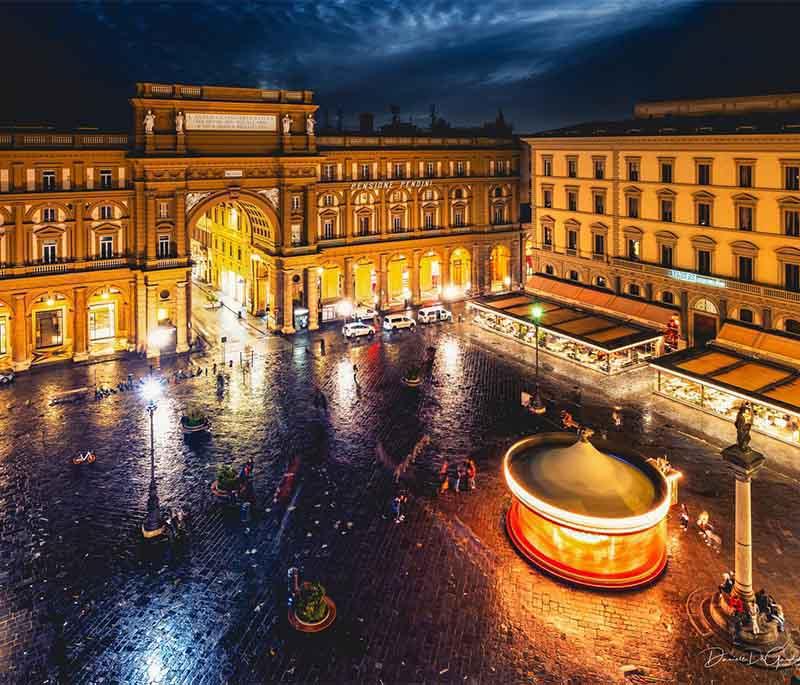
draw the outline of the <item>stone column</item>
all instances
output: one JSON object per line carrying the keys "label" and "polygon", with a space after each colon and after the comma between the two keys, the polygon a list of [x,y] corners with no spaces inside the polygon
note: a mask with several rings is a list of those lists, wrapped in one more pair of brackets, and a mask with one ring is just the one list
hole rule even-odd
{"label": "stone column", "polygon": [[417,305],[419,304],[421,299],[420,284],[420,268],[421,250],[414,250],[412,254],[412,260],[410,277],[412,300],[412,304]]}
{"label": "stone column", "polygon": [[484,265],[482,261],[482,250],[480,245],[476,244],[472,246],[472,272],[471,285],[472,289],[482,294],[483,286],[483,277]]}
{"label": "stone column", "polygon": [[15,213],[14,252],[14,263],[18,266],[23,266],[26,261],[26,239],[24,221],[24,205],[19,204],[14,207]]}
{"label": "stone column", "polygon": [[446,288],[450,287],[450,260],[452,253],[452,249],[445,247],[442,251],[442,255],[440,265],[440,284],[443,294]]}
{"label": "stone column", "polygon": [[186,233],[186,191],[182,189],[176,190],[175,213],[176,257],[185,257],[190,253],[189,244]]}
{"label": "stone column", "polygon": [[737,470],[734,473],[736,478],[735,489],[735,592],[742,598],[745,603],[751,601],[754,597],[752,577],[751,485],[751,473],[741,472]]}
{"label": "stone column", "polygon": [[309,322],[308,325],[309,330],[318,330],[319,326],[319,292],[318,281],[321,277],[316,268],[307,268],[307,302]]}
{"label": "stone column", "polygon": [[269,307],[268,322],[269,329],[273,331],[277,331],[281,329],[280,306],[280,295],[279,272],[277,268],[272,264],[269,269],[267,278],[268,286],[267,303]]}
{"label": "stone column", "polygon": [[156,191],[152,190],[145,191],[146,203],[145,229],[146,233],[146,260],[156,260],[156,248],[157,244],[156,227]]}
{"label": "stone column", "polygon": [[294,325],[294,312],[292,279],[294,275],[292,271],[282,271],[281,274],[283,281],[283,325],[281,330],[285,334],[292,334],[296,332]]}
{"label": "stone column", "polygon": [[87,288],[84,286],[74,288],[73,331],[73,361],[82,361],[88,359],[88,333]]}
{"label": "stone column", "polygon": [[176,352],[181,353],[188,350],[188,322],[187,313],[189,292],[187,288],[187,281],[181,281],[176,284]]}
{"label": "stone column", "polygon": [[346,257],[344,261],[344,293],[343,295],[345,299],[352,301],[354,296],[353,279],[354,276],[353,271],[353,257]]}
{"label": "stone column", "polygon": [[511,262],[510,275],[511,280],[510,287],[512,289],[516,289],[523,280],[521,276],[520,265],[521,265],[520,252],[520,240],[512,240],[510,246],[510,258]]}
{"label": "stone column", "polygon": [[31,319],[26,315],[25,300],[27,293],[13,293],[12,348],[13,370],[18,371],[27,370],[31,364],[31,360],[28,351],[27,336],[31,323]]}
{"label": "stone column", "polygon": [[388,306],[388,254],[380,254],[379,271],[379,283],[378,304],[377,309],[382,310]]}
{"label": "stone column", "polygon": [[128,351],[132,351],[136,350],[137,312],[137,283],[135,277],[129,281],[129,290],[127,295],[126,318],[125,323],[128,335]]}
{"label": "stone column", "polygon": [[146,356],[149,358],[160,356],[160,349],[151,343],[153,332],[157,329],[158,325],[157,308],[158,308],[157,293],[157,285],[153,284],[146,284],[146,309],[147,327],[145,332],[146,350]]}

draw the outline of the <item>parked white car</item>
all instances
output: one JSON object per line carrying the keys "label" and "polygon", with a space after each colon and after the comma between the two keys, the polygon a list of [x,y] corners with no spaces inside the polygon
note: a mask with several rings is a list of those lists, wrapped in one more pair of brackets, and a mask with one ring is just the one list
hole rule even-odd
{"label": "parked white car", "polygon": [[401,314],[392,314],[384,317],[382,326],[384,330],[391,331],[408,328],[413,330],[416,326],[416,322],[408,316]]}
{"label": "parked white car", "polygon": [[379,314],[376,310],[365,305],[358,305],[355,310],[353,316],[354,319],[361,321],[369,319],[373,319]]}
{"label": "parked white car", "polygon": [[439,304],[428,307],[422,308],[418,311],[417,316],[418,321],[422,323],[430,323],[440,321],[452,321],[452,313]]}
{"label": "parked white car", "polygon": [[345,323],[342,329],[342,333],[344,337],[350,339],[365,336],[369,338],[373,337],[375,333],[375,329],[371,326],[359,321],[354,322]]}

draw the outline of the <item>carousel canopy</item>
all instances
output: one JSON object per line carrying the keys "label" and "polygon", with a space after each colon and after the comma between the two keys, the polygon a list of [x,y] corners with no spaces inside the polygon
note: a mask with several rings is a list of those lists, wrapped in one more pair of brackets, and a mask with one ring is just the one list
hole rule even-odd
{"label": "carousel canopy", "polygon": [[598,450],[588,441],[579,440],[573,444],[565,446],[535,446],[515,454],[509,465],[514,480],[534,497],[560,510],[576,514],[607,518],[624,518],[645,514],[658,505],[659,489],[653,475],[622,459]]}

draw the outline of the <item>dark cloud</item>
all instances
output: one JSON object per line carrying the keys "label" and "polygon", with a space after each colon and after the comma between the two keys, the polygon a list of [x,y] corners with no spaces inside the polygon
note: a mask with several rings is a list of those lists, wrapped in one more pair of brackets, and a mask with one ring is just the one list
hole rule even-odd
{"label": "dark cloud", "polygon": [[426,0],[348,0],[266,2],[160,3],[135,1],[3,5],[7,54],[16,58],[3,72],[4,92],[15,94],[0,107],[0,119],[13,120],[59,119],[59,123],[92,122],[102,126],[127,127],[127,99],[136,80],[315,89],[318,102],[332,110],[341,105],[353,120],[359,110],[386,113],[390,104],[399,104],[405,116],[424,117],[431,102],[454,123],[476,123],[492,117],[500,106],[520,130],[534,130],[580,119],[627,116],[634,101],[643,97],[705,94],[712,91],[747,92],[792,88],[791,28],[800,16],[800,7],[792,4],[702,4],[692,0]]}

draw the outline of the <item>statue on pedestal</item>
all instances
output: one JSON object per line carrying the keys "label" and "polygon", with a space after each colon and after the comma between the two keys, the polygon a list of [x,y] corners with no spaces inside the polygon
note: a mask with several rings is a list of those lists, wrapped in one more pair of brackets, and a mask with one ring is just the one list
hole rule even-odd
{"label": "statue on pedestal", "polygon": [[178,111],[175,117],[175,125],[177,134],[184,134],[184,129],[185,117],[182,111]]}
{"label": "statue on pedestal", "polygon": [[286,113],[282,118],[281,123],[282,121],[282,129],[284,135],[291,135],[292,121],[291,117]]}
{"label": "statue on pedestal", "polygon": [[735,420],[735,424],[737,431],[737,445],[740,450],[744,452],[748,452],[751,438],[751,431],[753,420],[753,413],[750,401],[744,401],[740,406]]}
{"label": "statue on pedestal", "polygon": [[145,133],[149,135],[153,134],[154,127],[156,118],[151,109],[149,109],[146,114],[144,118],[144,123]]}
{"label": "statue on pedestal", "polygon": [[315,120],[312,114],[309,113],[306,118],[306,134],[313,137],[315,130]]}

